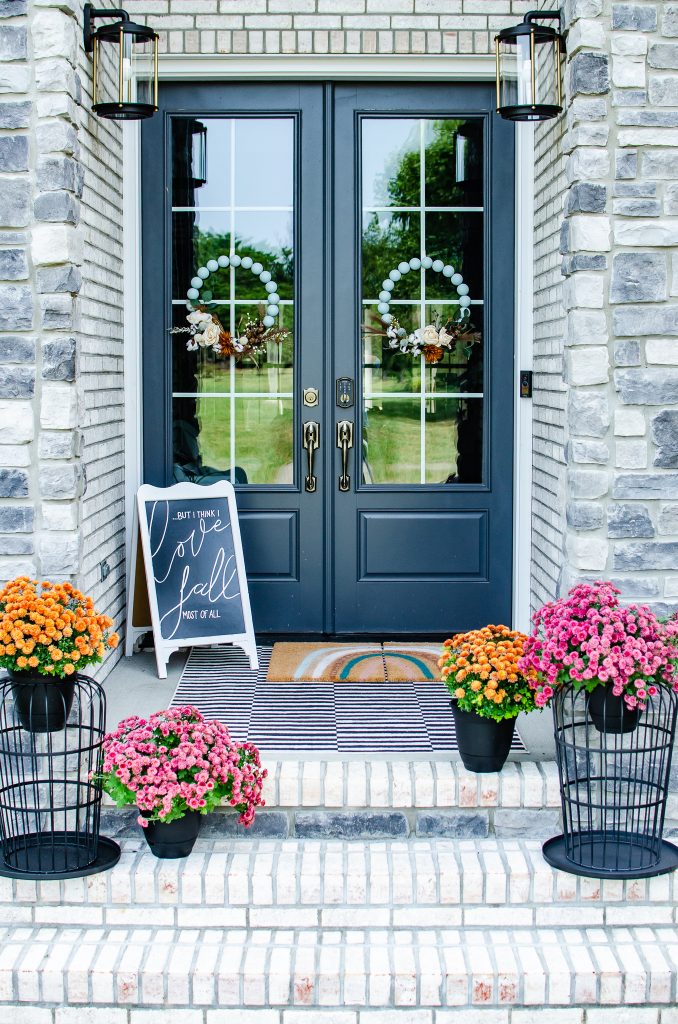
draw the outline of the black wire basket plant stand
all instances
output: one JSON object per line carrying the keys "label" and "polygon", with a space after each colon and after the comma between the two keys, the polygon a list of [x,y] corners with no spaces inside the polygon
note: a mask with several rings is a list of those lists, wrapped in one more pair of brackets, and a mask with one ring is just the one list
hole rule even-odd
{"label": "black wire basket plant stand", "polygon": [[38,684],[6,678],[0,681],[0,876],[26,879],[67,878],[91,874],[113,867],[120,857],[120,848],[115,842],[99,835],[102,794],[101,782],[98,778],[105,725],[105,694],[99,683],[84,674],[77,674],[70,679],[67,691],[57,687],[54,681]]}
{"label": "black wire basket plant stand", "polygon": [[674,871],[678,865],[678,848],[662,838],[670,778],[673,745],[675,739],[678,697],[670,685],[658,683],[655,692],[641,713],[597,699],[608,687],[599,687],[590,692],[567,683],[559,687],[552,699],[557,760],[560,776],[563,834],[547,841],[543,848],[544,859],[555,868],[590,877],[623,879],[648,877]]}

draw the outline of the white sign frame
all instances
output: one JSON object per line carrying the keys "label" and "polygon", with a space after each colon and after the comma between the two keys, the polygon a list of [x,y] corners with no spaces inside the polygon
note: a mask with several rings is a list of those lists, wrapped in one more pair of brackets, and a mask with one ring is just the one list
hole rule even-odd
{"label": "white sign frame", "polygon": [[[204,646],[217,646],[221,644],[231,644],[239,647],[246,653],[253,671],[259,667],[240,533],[235,491],[231,483],[224,480],[211,485],[204,486],[187,482],[181,482],[165,488],[145,484],[138,488],[136,507],[144,564],[154,640],[156,661],[159,679],[167,679],[167,663],[171,654],[185,647]],[[148,521],[146,513],[146,501],[202,500],[218,499],[227,500],[245,632],[236,634],[190,637],[181,637],[179,641],[163,639],[161,632],[159,612],[151,551]],[[130,574],[130,594],[134,595],[134,582]],[[128,615],[131,621],[132,609],[128,607]]]}

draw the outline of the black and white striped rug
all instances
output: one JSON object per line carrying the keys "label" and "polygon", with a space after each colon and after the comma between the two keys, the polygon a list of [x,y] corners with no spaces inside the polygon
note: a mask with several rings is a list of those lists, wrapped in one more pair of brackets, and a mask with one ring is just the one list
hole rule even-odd
{"label": "black and white striped rug", "polygon": [[[234,740],[254,742],[261,750],[292,751],[372,752],[453,751],[458,748],[448,692],[442,684],[427,682],[383,684],[368,683],[290,682],[273,683],[266,680],[272,645],[259,645],[259,670],[251,671],[246,655],[238,647],[192,648],[170,706],[190,704],[197,707],[206,718],[219,720],[228,726]],[[516,732],[512,746],[513,750],[524,752],[526,748]]]}

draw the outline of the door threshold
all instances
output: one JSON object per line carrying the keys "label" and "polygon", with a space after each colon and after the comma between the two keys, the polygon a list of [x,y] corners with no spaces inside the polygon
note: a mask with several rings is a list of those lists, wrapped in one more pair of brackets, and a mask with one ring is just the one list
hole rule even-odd
{"label": "door threshold", "polygon": [[306,642],[322,644],[327,643],[392,643],[420,642],[443,645],[444,640],[453,635],[455,631],[444,634],[403,633],[399,634],[369,633],[329,633],[325,634],[309,633],[278,633],[274,634],[256,633],[257,643],[275,643],[282,642],[297,643]]}

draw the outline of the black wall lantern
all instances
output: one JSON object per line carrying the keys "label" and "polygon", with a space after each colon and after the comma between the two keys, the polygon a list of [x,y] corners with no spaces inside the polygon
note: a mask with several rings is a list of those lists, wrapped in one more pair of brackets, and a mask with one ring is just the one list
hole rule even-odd
{"label": "black wall lantern", "polygon": [[[500,31],[495,38],[497,111],[503,118],[514,121],[541,121],[557,117],[562,111],[562,96],[560,59],[565,50],[564,41],[560,31],[560,13],[556,11],[532,11],[527,13],[520,24]],[[535,23],[542,20],[559,21],[558,29]]]}
{"label": "black wall lantern", "polygon": [[[92,110],[101,117],[119,120],[138,120],[152,116],[157,111],[158,97],[158,34],[146,26],[134,23],[123,9],[97,9],[87,2],[84,7],[84,44],[86,52],[93,54],[93,99]],[[93,30],[92,21],[102,18],[119,20]],[[103,59],[107,51],[116,55],[111,64]]]}

